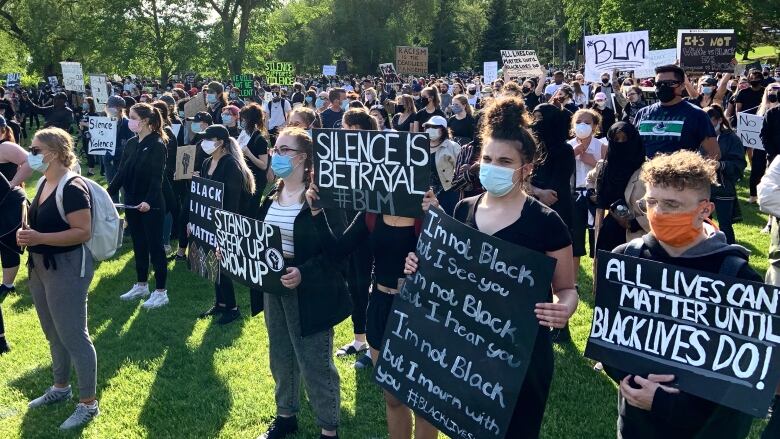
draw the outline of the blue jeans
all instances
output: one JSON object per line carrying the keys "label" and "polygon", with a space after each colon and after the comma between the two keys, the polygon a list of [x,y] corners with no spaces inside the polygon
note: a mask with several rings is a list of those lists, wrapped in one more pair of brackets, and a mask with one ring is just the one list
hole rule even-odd
{"label": "blue jeans", "polygon": [[735,244],[735,236],[733,228],[733,211],[735,200],[730,200],[714,199],[712,200],[715,205],[715,209],[719,228],[725,234],[728,244]]}

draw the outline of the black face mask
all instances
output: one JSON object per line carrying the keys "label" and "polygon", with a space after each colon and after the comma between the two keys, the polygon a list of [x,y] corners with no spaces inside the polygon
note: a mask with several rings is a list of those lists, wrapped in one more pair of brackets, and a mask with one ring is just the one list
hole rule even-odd
{"label": "black face mask", "polygon": [[666,103],[672,101],[675,97],[675,91],[673,87],[661,85],[656,87],[656,94],[658,98],[661,102]]}
{"label": "black face mask", "polygon": [[777,103],[778,101],[778,94],[774,93],[767,95],[767,101],[770,103]]}
{"label": "black face mask", "polygon": [[602,83],[606,85],[609,84],[609,80],[608,78],[606,79],[602,79]]}
{"label": "black face mask", "polygon": [[403,113],[405,109],[405,106],[403,105],[396,105],[395,108],[395,112],[398,113]]}
{"label": "black face mask", "polygon": [[737,88],[736,86],[732,86],[734,87],[730,87],[731,92],[736,92]]}
{"label": "black face mask", "polygon": [[761,81],[759,80],[752,80],[749,82],[752,87],[757,87],[761,85]]}
{"label": "black face mask", "polygon": [[476,94],[476,90],[470,90],[467,92],[471,95],[475,95]]}
{"label": "black face mask", "polygon": [[530,92],[530,88],[526,87],[523,87],[522,89],[522,93],[527,94]]}
{"label": "black face mask", "polygon": [[426,97],[421,97],[420,100],[421,105],[423,106],[427,106],[429,102],[429,99]]}

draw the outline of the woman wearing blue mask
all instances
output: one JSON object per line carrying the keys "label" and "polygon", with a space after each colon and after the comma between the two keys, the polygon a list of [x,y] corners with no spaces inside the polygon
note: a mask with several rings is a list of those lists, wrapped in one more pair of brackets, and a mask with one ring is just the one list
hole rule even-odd
{"label": "woman wearing blue mask", "polygon": [[317,99],[316,91],[312,89],[306,91],[304,101],[304,106],[313,110],[316,110],[317,106],[315,106],[315,103]]}
{"label": "woman wearing blue mask", "polygon": [[[534,169],[534,163],[539,154],[534,138],[528,130],[518,122],[524,118],[524,104],[520,98],[503,98],[495,101],[486,108],[481,131],[482,145],[479,176],[486,193],[462,200],[455,208],[454,217],[465,224],[482,232],[552,257],[557,260],[547,303],[536,304],[535,316],[542,328],[538,331],[527,372],[505,438],[534,438],[539,436],[553,374],[554,360],[550,331],[544,328],[563,328],[577,309],[578,299],[572,270],[572,246],[568,227],[554,211],[528,195],[529,177]],[[417,268],[418,256],[411,252],[406,260],[405,275],[415,274]]]}
{"label": "woman wearing blue mask", "polygon": [[221,114],[221,124],[226,127],[229,133],[231,138],[237,139],[240,134],[239,121],[240,121],[239,116],[240,109],[233,105],[228,105],[223,108]]}
{"label": "woman wearing blue mask", "polygon": [[222,84],[213,80],[207,86],[205,91],[206,97],[207,110],[215,122],[221,121],[221,116],[223,108],[228,105],[227,97]]}
{"label": "woman wearing blue mask", "polygon": [[[280,178],[277,186],[264,201],[257,218],[261,221],[279,226],[287,273],[281,278],[283,286],[291,291],[287,295],[265,294],[259,290],[250,290],[254,303],[262,303],[269,341],[269,364],[275,383],[276,418],[261,438],[283,438],[296,432],[298,428],[297,415],[300,409],[300,386],[302,378],[317,425],[321,430],[321,438],[336,438],[340,419],[340,379],[331,355],[334,335],[333,327],[349,316],[352,307],[342,271],[345,267],[337,260],[326,255],[304,195],[311,177],[313,149],[312,139],[304,129],[289,126],[280,132],[272,155],[271,164],[274,174]],[[327,222],[340,233],[347,226],[344,210],[326,210]]]}

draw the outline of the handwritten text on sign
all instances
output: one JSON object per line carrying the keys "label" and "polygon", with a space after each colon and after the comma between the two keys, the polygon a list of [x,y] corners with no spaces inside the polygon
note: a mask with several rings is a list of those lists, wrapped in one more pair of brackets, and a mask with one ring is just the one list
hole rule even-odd
{"label": "handwritten text on sign", "polygon": [[96,111],[98,112],[102,112],[107,104],[109,96],[109,89],[106,75],[96,75],[93,74],[89,75],[90,87],[93,98],[94,96]]}
{"label": "handwritten text on sign", "polygon": [[254,94],[254,76],[250,74],[245,74],[241,75],[233,75],[233,83],[234,87],[238,90],[239,97],[244,98],[252,97]]}
{"label": "handwritten text on sign", "polygon": [[614,70],[633,70],[642,68],[646,66],[649,49],[649,37],[647,31],[621,33],[586,36],[584,40],[584,51],[586,60],[585,73],[585,80],[598,82],[602,73],[606,72],[610,73]]}
{"label": "handwritten text on sign", "polygon": [[293,64],[288,62],[265,62],[265,73],[266,79],[269,84],[292,85],[294,81],[294,73]]}
{"label": "handwritten text on sign", "polygon": [[763,150],[764,148],[760,135],[764,121],[764,117],[743,112],[739,112],[737,115],[737,132],[742,142],[745,147]]}
{"label": "handwritten text on sign", "polygon": [[278,227],[270,224],[219,209],[214,209],[214,216],[218,246],[221,254],[221,269],[233,279],[242,284],[251,288],[257,288],[269,293],[289,293],[289,290],[282,286],[280,279],[284,269],[284,259],[282,253],[281,233]]}
{"label": "handwritten text on sign", "polygon": [[453,219],[437,208],[432,208],[426,215],[416,250],[419,260],[418,273],[409,277],[393,303],[374,376],[380,385],[447,435],[454,438],[504,438],[529,364],[539,326],[534,311],[535,303],[547,301],[554,264],[550,258],[484,234]]}
{"label": "handwritten text on sign", "polygon": [[680,66],[687,71],[700,72],[729,72],[733,70],[731,62],[736,57],[736,37],[733,30],[711,30],[678,30],[678,44]]}
{"label": "handwritten text on sign", "polygon": [[680,390],[755,416],[765,416],[780,377],[780,357],[776,353],[780,339],[780,293],[777,288],[757,283],[663,264],[656,262],[600,251],[598,259],[598,281],[592,328],[584,355],[630,374],[674,374]]}
{"label": "handwritten text on sign", "polygon": [[351,131],[324,129],[312,131],[314,138],[316,183],[319,188],[322,206],[333,207],[411,217],[422,216],[421,204],[423,196],[430,186],[429,153],[429,140],[426,134],[401,132],[365,131]]}
{"label": "handwritten text on sign", "polygon": [[117,128],[118,122],[107,117],[89,117],[88,122],[89,138],[88,153],[92,155],[106,155],[104,154],[114,155],[115,151],[117,134]]}
{"label": "handwritten text on sign", "polygon": [[501,50],[501,54],[503,62],[503,71],[505,79],[525,77],[539,77],[543,74],[543,70],[539,62],[536,54],[534,50]]}
{"label": "handwritten text on sign", "polygon": [[217,244],[215,219],[214,210],[223,208],[224,183],[193,176],[190,183],[189,220],[190,241],[188,255],[192,271],[211,281],[217,281],[219,277],[219,265],[215,251]]}
{"label": "handwritten text on sign", "polygon": [[398,73],[409,74],[426,74],[428,71],[428,49],[423,47],[396,46],[396,65]]}
{"label": "handwritten text on sign", "polygon": [[65,90],[72,91],[81,92],[81,93],[85,92],[84,77],[81,64],[77,62],[60,62],[61,65]]}

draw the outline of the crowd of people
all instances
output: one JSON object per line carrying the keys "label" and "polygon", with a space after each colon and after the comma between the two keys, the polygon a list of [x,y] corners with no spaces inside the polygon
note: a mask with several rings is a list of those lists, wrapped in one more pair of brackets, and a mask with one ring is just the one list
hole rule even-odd
{"label": "crowd of people", "polygon": [[[314,183],[312,128],[422,132],[430,139],[430,189],[422,200],[423,212],[433,205],[480,232],[548,255],[557,261],[547,301],[536,305],[539,330],[506,438],[538,438],[554,372],[553,343],[569,341],[568,322],[577,309],[581,258],[600,249],[717,274],[726,260],[740,259],[737,278],[764,281],[746,263],[749,253],[738,244],[733,225],[741,216],[736,188],[750,160],[750,201],[772,214],[766,229],[772,236],[767,283],[779,283],[780,196],[765,188],[780,186],[780,105],[780,70],[753,70],[743,77],[721,72],[692,79],[676,64],[657,67],[655,78],[638,78],[618,72],[604,72],[599,83],[584,82],[583,71],[554,71],[550,78],[506,78],[486,84],[478,77],[407,77],[398,83],[379,77],[301,77],[290,87],[257,82],[251,95],[245,96],[228,81],[158,82],[127,78],[111,85],[112,95],[99,113],[94,97],[46,87],[0,94],[0,173],[2,298],[13,292],[23,250],[28,251],[29,288],[52,354],[53,385],[28,405],[33,408],[71,399],[70,369],[76,367],[79,403],[61,429],[79,428],[98,416],[96,354],[87,326],[87,295],[96,262],[84,244],[91,237],[93,195],[85,178],[73,177],[83,154],[89,177],[100,172],[114,201],[125,206],[137,278],[120,300],[142,302],[143,309],[160,309],[176,301],[167,290],[168,265],[187,262],[189,180],[174,180],[176,150],[184,145],[197,145],[194,175],[224,183],[223,209],[279,226],[287,270],[280,281],[292,293],[282,296],[251,290],[253,302],[262,304],[269,340],[269,364],[275,385],[276,418],[261,438],[280,439],[296,432],[302,380],[323,438],[338,437],[341,387],[333,357],[355,356],[355,368],[370,368],[377,361],[389,314],[405,277],[418,269],[415,249],[422,221],[417,218],[318,207],[319,189]],[[618,438],[747,437],[752,417],[673,388],[670,375],[635,376],[603,365],[619,387]],[[390,438],[436,438],[436,428],[388,392],[383,392]],[[214,301],[199,315],[225,326],[242,317],[231,280],[223,275],[214,283]],[[88,118],[102,114],[118,122],[115,152],[101,157],[89,155]],[[763,116],[762,150],[745,148],[734,130],[739,111]],[[354,339],[334,351],[334,327],[351,316]],[[35,172],[43,174],[33,199],[28,203],[22,185]],[[780,421],[773,417],[763,437],[780,437]],[[9,352],[0,310],[0,353]],[[30,130],[29,152],[19,146]],[[150,262],[154,275],[154,290],[149,287]]]}

